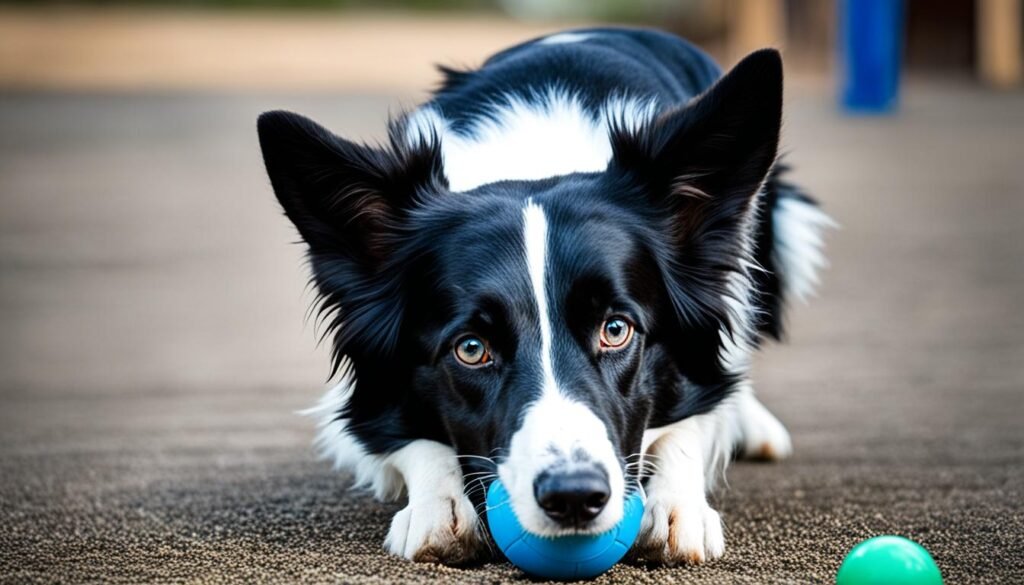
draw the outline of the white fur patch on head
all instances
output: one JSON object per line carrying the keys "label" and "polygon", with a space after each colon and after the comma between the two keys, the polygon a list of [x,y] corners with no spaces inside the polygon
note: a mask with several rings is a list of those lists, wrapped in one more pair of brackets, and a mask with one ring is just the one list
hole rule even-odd
{"label": "white fur patch on head", "polygon": [[406,117],[407,141],[413,143],[436,136],[440,141],[445,174],[452,192],[467,191],[486,184],[504,180],[536,180],[578,172],[599,172],[606,169],[612,155],[609,131],[613,125],[621,125],[628,130],[634,130],[652,119],[658,110],[655,99],[640,99],[617,96],[608,99],[597,115],[588,111],[579,97],[565,90],[550,88],[534,99],[528,100],[518,95],[508,95],[488,105],[489,115],[475,118],[466,129],[455,130],[434,107],[426,106]]}
{"label": "white fur patch on head", "polygon": [[561,33],[549,36],[537,42],[546,45],[575,43],[584,41],[592,37],[593,35],[585,33],[575,33],[570,32],[566,33]]}
{"label": "white fur patch on head", "polygon": [[510,496],[513,509],[524,528],[535,534],[551,536],[575,531],[560,526],[548,518],[534,498],[534,482],[540,473],[553,468],[562,473],[600,465],[608,474],[610,493],[608,504],[585,530],[591,533],[607,531],[620,520],[623,512],[624,480],[616,453],[604,424],[589,407],[563,394],[555,377],[551,317],[545,285],[549,274],[548,253],[549,227],[542,207],[529,199],[524,209],[524,251],[537,311],[541,341],[541,366],[542,376],[540,397],[525,409],[522,424],[511,439],[508,456],[498,467],[498,473]]}
{"label": "white fur patch on head", "polygon": [[823,233],[825,229],[837,227],[837,224],[814,204],[791,198],[781,198],[774,210],[772,219],[774,231],[774,258],[785,293],[804,301],[813,294],[819,282],[818,272],[829,265],[823,253]]}

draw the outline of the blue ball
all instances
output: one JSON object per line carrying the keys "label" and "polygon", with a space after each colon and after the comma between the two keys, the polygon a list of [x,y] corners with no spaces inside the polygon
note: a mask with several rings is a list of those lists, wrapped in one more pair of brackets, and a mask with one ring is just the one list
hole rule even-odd
{"label": "blue ball", "polygon": [[623,518],[616,526],[607,532],[596,535],[575,535],[560,537],[542,537],[527,532],[516,517],[509,502],[509,495],[500,480],[495,480],[489,488],[486,501],[487,507],[487,519],[492,537],[509,561],[527,573],[537,577],[559,580],[589,579],[604,573],[617,563],[628,551],[639,534],[643,513],[643,502],[639,493],[634,492],[625,501]]}

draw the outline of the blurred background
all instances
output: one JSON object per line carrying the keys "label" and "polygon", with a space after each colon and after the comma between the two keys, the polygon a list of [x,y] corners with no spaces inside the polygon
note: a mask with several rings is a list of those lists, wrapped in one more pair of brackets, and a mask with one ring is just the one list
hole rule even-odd
{"label": "blurred background", "polygon": [[787,84],[783,150],[794,180],[819,199],[842,228],[827,234],[830,262],[819,297],[792,310],[789,344],[768,347],[755,366],[758,392],[794,433],[796,458],[777,466],[735,465],[718,504],[728,525],[729,552],[721,562],[699,569],[616,568],[607,582],[688,579],[693,582],[827,582],[850,545],[865,537],[889,532],[916,538],[932,551],[950,582],[1011,582],[1023,580],[1024,359],[1024,110],[1021,0],[560,0],[247,0],[35,2],[0,0],[0,526],[0,578],[3,582],[197,580],[390,582],[426,579],[471,582],[517,579],[504,564],[456,572],[395,562],[379,550],[393,506],[344,492],[345,481],[311,453],[312,423],[292,413],[316,401],[328,370],[327,353],[304,314],[311,300],[296,234],[281,214],[263,171],[254,126],[259,112],[282,107],[305,113],[350,139],[379,140],[387,116],[422,102],[439,79],[432,64],[474,66],[502,47],[569,27],[608,23],[660,27],[692,39],[727,68],[749,50],[774,45],[785,54]]}
{"label": "blurred background", "polygon": [[[369,91],[420,92],[436,80],[427,62],[475,64],[494,50],[529,36],[572,25],[606,23],[658,26],[692,39],[727,64],[753,49],[768,45],[784,48],[791,69],[823,76],[835,70],[841,15],[844,6],[858,3],[823,0],[241,0],[101,0],[51,3],[26,0],[0,1],[0,78],[5,87],[34,90],[135,91],[186,90]],[[903,6],[901,61],[912,75],[968,80],[1004,87],[1020,84],[1020,5],[1016,0],[867,0],[866,5]]]}

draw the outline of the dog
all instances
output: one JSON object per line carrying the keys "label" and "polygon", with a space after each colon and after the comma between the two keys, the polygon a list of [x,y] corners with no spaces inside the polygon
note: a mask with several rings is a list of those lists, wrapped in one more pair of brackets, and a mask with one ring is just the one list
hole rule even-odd
{"label": "dog", "polygon": [[387,140],[372,146],[347,141],[299,114],[274,110],[258,118],[259,139],[273,191],[307,247],[323,332],[333,342],[333,387],[309,413],[319,418],[319,449],[384,501],[407,495],[407,505],[395,514],[385,541],[387,551],[410,560],[458,564],[486,558],[490,551],[482,509],[488,484],[500,477],[523,528],[536,535],[597,534],[621,520],[625,497],[642,489],[646,508],[635,554],[655,564],[700,563],[724,554],[723,523],[706,496],[733,454],[774,460],[792,452],[788,430],[753,396],[748,358],[764,341],[781,338],[786,302],[811,294],[824,263],[821,233],[831,222],[812,199],[784,179],[777,157],[783,102],[783,69],[777,50],[752,52],[725,75],[707,55],[683,39],[649,29],[590,28],[538,38],[495,54],[476,70],[440,69],[445,79],[426,104],[390,120]]}

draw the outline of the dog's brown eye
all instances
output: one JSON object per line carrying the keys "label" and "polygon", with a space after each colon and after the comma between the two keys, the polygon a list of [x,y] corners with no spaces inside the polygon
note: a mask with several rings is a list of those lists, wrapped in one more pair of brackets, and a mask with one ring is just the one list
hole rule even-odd
{"label": "dog's brown eye", "polygon": [[600,335],[600,345],[602,350],[610,350],[619,349],[626,346],[631,340],[634,330],[632,324],[622,317],[615,316],[608,319],[602,324]]}
{"label": "dog's brown eye", "polygon": [[481,338],[470,335],[462,338],[455,343],[454,354],[459,362],[466,366],[473,367],[478,367],[486,365],[492,360],[486,344]]}

